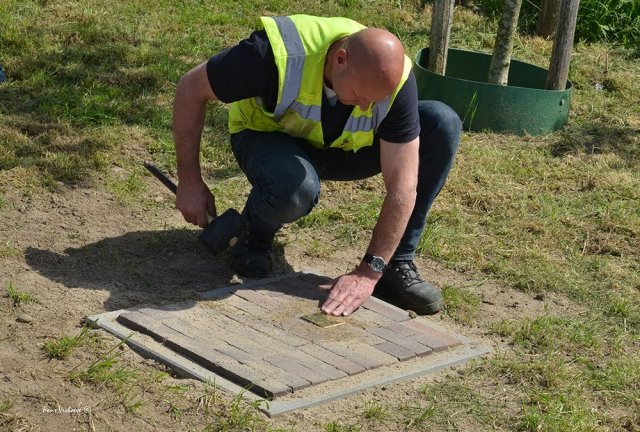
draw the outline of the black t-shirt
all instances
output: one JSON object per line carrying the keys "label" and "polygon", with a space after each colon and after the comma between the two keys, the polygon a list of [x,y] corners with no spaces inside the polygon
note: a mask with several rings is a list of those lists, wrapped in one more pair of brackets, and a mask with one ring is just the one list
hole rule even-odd
{"label": "black t-shirt", "polygon": [[[277,103],[278,87],[278,74],[272,49],[264,30],[253,32],[248,38],[210,58],[207,64],[207,72],[210,85],[220,101],[228,103],[253,97],[261,97],[267,109],[273,112]],[[420,128],[417,108],[418,100],[415,78],[412,72],[397,95],[387,115],[378,128],[377,136],[386,141],[397,143],[409,142],[419,136]],[[339,100],[333,107],[328,103],[325,95],[323,95],[322,112],[322,124],[325,143],[330,144],[341,134],[354,106],[343,105]]]}

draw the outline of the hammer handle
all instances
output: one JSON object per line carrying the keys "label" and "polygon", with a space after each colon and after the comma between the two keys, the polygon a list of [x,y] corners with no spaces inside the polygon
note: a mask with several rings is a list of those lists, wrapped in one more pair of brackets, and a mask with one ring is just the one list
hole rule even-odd
{"label": "hammer handle", "polygon": [[177,193],[177,185],[168,177],[153,164],[145,160],[144,165],[147,170],[148,170],[161,182],[170,190],[175,194]]}
{"label": "hammer handle", "polygon": [[[175,194],[177,194],[177,185],[167,176],[158,168],[153,164],[147,161],[144,161],[145,168],[149,171],[161,182],[170,190]],[[212,215],[207,212],[207,221],[210,223],[214,219]]]}

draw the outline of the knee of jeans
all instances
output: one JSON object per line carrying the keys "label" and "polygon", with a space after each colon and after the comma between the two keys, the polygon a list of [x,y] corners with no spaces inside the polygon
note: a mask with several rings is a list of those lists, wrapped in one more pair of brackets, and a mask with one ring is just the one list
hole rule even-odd
{"label": "knee of jeans", "polygon": [[431,131],[437,134],[445,145],[451,148],[454,153],[457,148],[462,128],[462,122],[458,114],[450,106],[438,101],[429,101],[429,105],[423,104],[419,104],[421,127],[424,131]]}
{"label": "knee of jeans", "polygon": [[292,222],[308,214],[318,202],[319,198],[319,186],[318,182],[306,177],[295,189],[283,188],[273,194],[270,200],[272,206],[277,214],[280,223],[287,223]]}

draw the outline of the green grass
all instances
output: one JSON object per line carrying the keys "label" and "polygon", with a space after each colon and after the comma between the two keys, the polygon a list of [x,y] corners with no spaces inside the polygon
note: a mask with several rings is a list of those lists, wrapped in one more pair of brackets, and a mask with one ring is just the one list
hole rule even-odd
{"label": "green grass", "polygon": [[108,179],[106,183],[106,188],[115,196],[117,201],[123,204],[139,203],[145,201],[142,197],[144,197],[146,188],[143,178],[138,169],[128,175],[124,178],[121,178],[114,176]]}
{"label": "green grass", "polygon": [[442,287],[445,304],[444,313],[456,321],[462,323],[471,325],[479,313],[482,297],[471,289],[464,287],[446,285]]}
{"label": "green grass", "polygon": [[126,339],[111,347],[108,351],[97,353],[95,360],[87,365],[78,365],[71,370],[68,375],[69,381],[75,385],[91,384],[98,390],[105,386],[114,390],[117,403],[123,407],[127,413],[133,413],[139,411],[143,406],[147,389],[160,383],[167,377],[167,373],[160,371],[152,373],[131,368],[122,364],[121,357],[124,352]]}
{"label": "green grass", "polygon": [[4,244],[0,244],[0,259],[5,258],[19,258],[23,257],[23,252],[20,250],[12,246],[8,243],[8,242]]}
{"label": "green grass", "polygon": [[[422,395],[420,403],[402,408],[407,414],[406,426],[416,428],[420,430],[429,430],[435,426],[445,429],[453,429],[484,430],[493,425],[499,425],[498,419],[493,416],[492,409],[493,404],[489,398],[459,379],[451,378],[447,381],[434,385],[424,386],[421,390]],[[461,425],[460,420],[470,424],[466,426]]]}
{"label": "green grass", "polygon": [[[591,42],[608,42],[620,44],[629,47],[636,47],[640,41],[640,3],[632,0],[581,0],[579,6],[576,27],[576,40]],[[533,34],[535,32],[536,24],[541,8],[542,1],[523,2],[519,22],[519,28],[523,31]],[[475,3],[482,8],[488,14],[495,17],[499,16],[503,6],[503,0],[479,0]]]}
{"label": "green grass", "polygon": [[377,402],[373,401],[369,401],[366,407],[363,412],[363,417],[370,421],[382,422],[389,417],[388,409],[383,405]]}
{"label": "green grass", "polygon": [[12,413],[11,410],[14,406],[14,402],[9,399],[4,399],[0,401],[0,427],[4,430],[10,431],[27,430],[31,425],[21,416],[17,414]]}
{"label": "green grass", "polygon": [[270,430],[265,420],[257,410],[260,405],[265,402],[259,400],[248,404],[243,398],[242,392],[233,398],[228,404],[219,404],[216,409],[212,414],[212,418],[207,420],[208,426],[203,430],[210,432],[245,431]]}
{"label": "green grass", "polygon": [[72,336],[65,335],[57,339],[51,339],[44,342],[43,348],[49,359],[56,359],[63,360],[68,358],[74,351],[77,347],[89,345],[96,345],[100,343],[102,338],[98,333],[90,332],[90,327],[84,327],[78,335]]}
{"label": "green grass", "polygon": [[332,421],[325,424],[324,429],[325,432],[358,432],[362,431],[362,425],[354,423],[350,423],[344,424],[338,421]]}
{"label": "green grass", "polygon": [[204,430],[214,432],[241,431],[271,431],[276,432],[276,430],[269,427],[262,415],[258,412],[258,408],[267,402],[262,400],[258,400],[251,403],[247,403],[242,392],[234,397],[230,401],[218,394],[218,389],[215,382],[205,381],[204,386],[204,393],[197,398],[196,405],[196,411],[203,416],[207,424]]}
{"label": "green grass", "polygon": [[32,294],[28,292],[18,290],[13,282],[9,281],[5,287],[7,297],[11,300],[13,306],[18,306],[30,303],[35,300]]}
{"label": "green grass", "polygon": [[[365,407],[359,415],[364,425],[337,418],[319,427],[335,431],[358,430],[379,419],[414,430],[632,430],[640,427],[640,298],[640,96],[638,51],[611,44],[580,42],[575,45],[570,74],[574,86],[569,122],[562,131],[539,137],[465,133],[450,177],[432,211],[418,252],[477,281],[487,279],[529,294],[553,292],[584,313],[557,315],[550,310],[539,316],[514,316],[480,330],[506,345],[488,358],[420,391],[413,391],[413,404],[385,401]],[[90,0],[82,3],[5,0],[0,9],[2,64],[10,80],[0,86],[0,215],[1,221],[18,193],[34,199],[73,184],[107,190],[123,205],[148,208],[147,185],[153,181],[140,167],[143,159],[150,159],[174,176],[175,158],[170,129],[172,99],[178,77],[213,54],[248,35],[259,15],[300,12],[347,16],[369,25],[384,26],[399,35],[411,57],[429,43],[430,3],[416,0],[298,2],[291,0],[190,2],[117,0],[107,3]],[[325,182],[319,206],[309,215],[286,228],[279,238],[287,247],[305,243],[304,252],[315,259],[330,258],[343,249],[354,250],[354,259],[366,248],[384,192],[382,181],[378,178],[349,184]],[[230,151],[226,131],[226,107],[211,103],[203,135],[203,171],[221,209],[242,206],[249,188]],[[117,350],[97,353],[96,361],[72,370],[73,383],[111,389],[128,412],[143,410],[145,389],[153,379],[124,366]],[[208,417],[208,430],[263,430],[269,427],[249,404],[225,400],[210,389],[195,403]],[[488,52],[494,44],[496,20],[457,6],[450,46]],[[463,326],[482,326],[483,299],[471,284],[445,285],[446,316]],[[547,68],[552,43],[521,33],[514,43],[514,58]],[[630,38],[637,34],[617,15],[637,16],[606,1],[600,1],[617,21],[604,33]],[[183,418],[190,408],[175,392],[167,391],[165,404],[172,418]],[[52,356],[69,357],[76,340],[68,336],[49,342]],[[130,261],[107,249],[103,257],[140,280]],[[8,242],[0,245],[0,259],[22,259],[22,253]],[[582,0],[583,11],[596,0]]]}

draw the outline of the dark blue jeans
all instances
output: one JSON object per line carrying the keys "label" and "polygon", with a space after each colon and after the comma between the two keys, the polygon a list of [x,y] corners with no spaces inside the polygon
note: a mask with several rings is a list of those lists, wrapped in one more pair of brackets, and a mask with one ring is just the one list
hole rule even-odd
{"label": "dark blue jeans", "polygon": [[[379,141],[375,141],[373,146],[360,149],[355,153],[337,149],[317,150],[301,139],[279,133],[245,130],[231,136],[232,150],[240,166],[253,187],[248,198],[244,212],[253,231],[267,235],[276,232],[285,223],[293,222],[309,213],[319,200],[321,180],[349,181],[371,177],[381,172]],[[416,203],[402,239],[394,255],[395,260],[412,260],[424,228],[428,211],[445,182],[454,159],[461,131],[461,122],[457,114],[445,104],[435,101],[419,101],[419,110],[421,129],[420,138],[418,186]]]}

